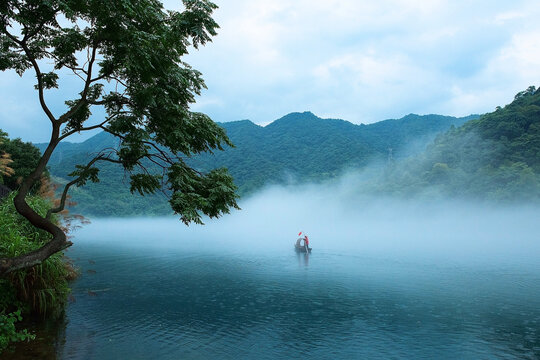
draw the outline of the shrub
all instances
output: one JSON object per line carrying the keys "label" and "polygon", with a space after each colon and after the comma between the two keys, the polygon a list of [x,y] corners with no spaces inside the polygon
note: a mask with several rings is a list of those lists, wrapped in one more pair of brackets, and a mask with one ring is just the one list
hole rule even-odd
{"label": "shrub", "polygon": [[[68,280],[73,277],[74,271],[70,263],[60,253],[52,256],[42,263],[31,268],[10,273],[6,278],[0,280],[0,351],[11,342],[33,338],[26,330],[16,331],[15,323],[21,320],[23,315],[31,315],[43,317],[56,317],[62,314],[69,293]],[[14,257],[38,248],[51,238],[47,232],[37,229],[16,212],[13,203],[14,193],[0,202],[0,257]],[[26,199],[32,209],[44,216],[47,210],[51,205],[50,201],[39,196],[31,196]]]}

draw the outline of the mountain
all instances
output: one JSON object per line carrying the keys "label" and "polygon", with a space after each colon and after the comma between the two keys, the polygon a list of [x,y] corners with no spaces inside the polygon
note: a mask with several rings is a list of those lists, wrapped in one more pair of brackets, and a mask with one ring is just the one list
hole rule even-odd
{"label": "mountain", "polygon": [[[387,158],[389,147],[397,159],[422,151],[435,136],[453,126],[459,126],[478,116],[458,118],[436,115],[423,116],[411,114],[401,119],[387,120],[367,125],[356,125],[340,119],[322,119],[309,112],[289,114],[264,127],[259,126],[248,120],[220,123],[236,147],[210,154],[201,154],[185,160],[200,171],[206,171],[218,167],[228,167],[242,195],[252,193],[267,184],[314,182],[334,178],[348,169],[356,169]],[[121,170],[113,164],[100,164],[100,183],[88,184],[83,188],[72,190],[72,197],[78,204],[77,211],[85,214],[98,215],[128,215],[156,213],[160,214],[169,212],[164,196],[160,194],[144,197],[130,194],[126,178]],[[118,141],[107,133],[100,133],[82,143],[61,143],[50,160],[50,172],[59,183],[66,183],[75,165],[87,162],[91,155],[105,147],[118,147]],[[36,144],[42,151],[47,144]]]}
{"label": "mountain", "polygon": [[[54,167],[57,165],[62,164],[65,160],[78,155],[83,154],[85,158],[91,156],[91,154],[102,149],[110,147],[118,147],[119,141],[109,134],[105,132],[101,132],[83,142],[78,143],[64,142],[60,142],[54,151],[49,161],[49,167]],[[36,143],[35,146],[43,153],[49,143]]]}
{"label": "mountain", "polygon": [[385,121],[367,125],[356,125],[346,121],[337,119],[322,119],[309,112],[288,114],[263,128],[248,121],[242,121],[219,124],[224,127],[236,147],[213,155],[204,154],[195,158],[191,163],[203,170],[224,166],[228,168],[243,194],[252,192],[269,183],[320,181],[338,176],[346,169],[363,167],[374,161],[387,158],[388,148],[392,148],[397,157],[409,155],[411,150],[407,145],[415,138],[419,152],[439,133],[448,129],[453,125],[458,126],[474,117],[458,118],[435,115],[420,116],[411,114],[402,119]]}
{"label": "mountain", "polygon": [[437,194],[447,197],[476,198],[486,200],[540,202],[540,90],[531,87],[515,95],[514,101],[505,107],[472,120],[457,128],[453,127],[447,132],[438,136],[428,147],[425,152],[402,163],[395,166],[392,170],[387,172],[385,181],[380,181],[375,187],[384,192],[407,194],[414,196],[427,190],[432,194]]}

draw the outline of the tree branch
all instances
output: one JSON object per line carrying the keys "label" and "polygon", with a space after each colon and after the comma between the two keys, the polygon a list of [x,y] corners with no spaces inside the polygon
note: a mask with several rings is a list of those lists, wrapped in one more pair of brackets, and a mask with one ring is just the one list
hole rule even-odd
{"label": "tree branch", "polygon": [[[67,194],[69,190],[69,188],[81,180],[82,175],[74,179],[65,185],[59,204],[56,208],[52,208],[48,210],[45,218],[49,221],[52,214],[61,212],[65,207],[65,202],[67,198]],[[99,155],[93,159],[85,166],[85,170],[88,170],[92,165],[98,161],[102,160],[109,161],[117,163],[121,162],[108,157],[104,155]]]}
{"label": "tree branch", "polygon": [[52,239],[40,248],[31,252],[12,258],[0,258],[0,277],[16,270],[30,267],[38,264],[52,255],[69,247],[72,243],[68,241],[66,236],[62,229],[52,222],[36,213],[28,204],[25,199],[31,188],[34,184],[41,176],[49,160],[52,153],[58,144],[59,126],[57,123],[53,123],[53,129],[50,142],[39,161],[35,169],[24,179],[14,200],[14,204],[17,212],[27,219],[32,225],[47,232],[52,235]]}
{"label": "tree branch", "polygon": [[98,42],[94,42],[93,46],[91,58],[89,62],[86,81],[85,80],[85,85],[81,95],[81,97],[75,106],[61,116],[58,120],[60,123],[64,123],[68,121],[73,114],[75,114],[86,101],[86,97],[91,83],[92,69],[96,56]]}
{"label": "tree branch", "polygon": [[[62,66],[67,68],[71,70],[73,74],[80,78],[81,80],[86,81],[84,77],[79,74],[79,72],[81,72],[85,75],[87,75],[87,70],[81,67],[71,66],[67,64],[63,64]],[[60,58],[53,53],[49,51],[45,51],[46,54],[57,62],[61,61],[60,60]]]}
{"label": "tree branch", "polygon": [[26,39],[18,40],[18,38],[6,31],[4,31],[5,34],[22,48],[34,68],[38,82],[39,101],[42,108],[51,122],[54,123],[56,119],[48,107],[46,103],[44,98],[44,94],[43,79],[41,71],[37,62],[26,43]]}
{"label": "tree branch", "polygon": [[85,127],[75,130],[75,129],[68,132],[59,137],[58,141],[62,141],[66,138],[74,134],[75,133],[83,131],[87,131],[101,128],[113,118],[111,116],[104,121],[99,124],[91,126]]}
{"label": "tree branch", "polygon": [[[93,105],[104,105],[108,103],[110,101],[108,100],[101,100],[97,101],[89,101],[88,104]],[[124,96],[120,96],[120,99],[124,101],[120,102],[118,102],[122,105],[128,105],[130,104],[130,100],[128,97]]]}
{"label": "tree branch", "polygon": [[[162,156],[162,160],[167,163],[171,164],[175,163],[174,162],[165,151],[164,151],[158,146],[154,143],[149,141],[140,141],[144,144],[148,145],[152,147]],[[104,127],[101,127],[104,131],[122,139],[125,139],[125,136],[122,135],[114,132],[109,129],[108,128],[103,126]]]}
{"label": "tree branch", "polygon": [[[24,28],[26,33],[25,34],[22,40],[22,42],[26,42],[29,39],[33,37],[39,33],[43,27],[45,25],[46,21],[44,21],[40,23],[33,32],[28,32],[28,30],[25,25],[25,27]],[[58,11],[58,9],[57,8],[54,12]]]}

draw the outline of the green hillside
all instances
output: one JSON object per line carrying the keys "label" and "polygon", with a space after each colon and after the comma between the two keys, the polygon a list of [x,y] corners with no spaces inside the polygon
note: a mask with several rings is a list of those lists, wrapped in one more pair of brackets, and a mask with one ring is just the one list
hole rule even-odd
{"label": "green hillside", "polygon": [[[200,171],[206,171],[219,167],[227,167],[235,179],[241,195],[250,194],[268,184],[316,182],[336,178],[346,170],[362,168],[375,161],[387,158],[388,148],[392,148],[396,158],[419,152],[439,133],[447,130],[452,126],[459,126],[475,116],[460,118],[432,115],[421,116],[412,114],[397,120],[389,120],[367,125],[357,125],[339,119],[322,119],[309,112],[289,114],[264,127],[259,126],[247,120],[221,123],[235,147],[213,154],[202,154],[185,160]],[[122,216],[142,214],[162,214],[170,212],[163,193],[145,197],[130,194],[127,176],[113,164],[105,163],[100,165],[101,183],[89,183],[84,188],[74,189],[71,193],[74,201],[78,202],[77,211],[85,214],[111,216]],[[81,143],[62,143],[51,159],[50,170],[54,179],[60,183],[66,183],[76,164],[82,164],[103,147],[118,147],[118,142],[107,133],[101,133]],[[37,144],[43,149],[45,144]]]}
{"label": "green hillside", "polygon": [[384,182],[380,182],[375,188],[380,191],[412,196],[428,190],[429,194],[438,194],[449,197],[476,198],[488,200],[518,201],[522,200],[533,201],[540,201],[540,90],[531,87],[525,91],[518,93],[512,103],[491,113],[486,114],[457,128],[453,127],[446,133],[438,136],[422,155],[410,159],[394,166],[388,171]]}

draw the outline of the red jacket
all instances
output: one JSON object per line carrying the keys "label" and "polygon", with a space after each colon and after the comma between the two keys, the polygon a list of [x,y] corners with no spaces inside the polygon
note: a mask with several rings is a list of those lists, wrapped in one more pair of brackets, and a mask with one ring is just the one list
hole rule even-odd
{"label": "red jacket", "polygon": [[307,236],[307,235],[304,237],[305,243],[308,247],[309,245],[309,240]]}

